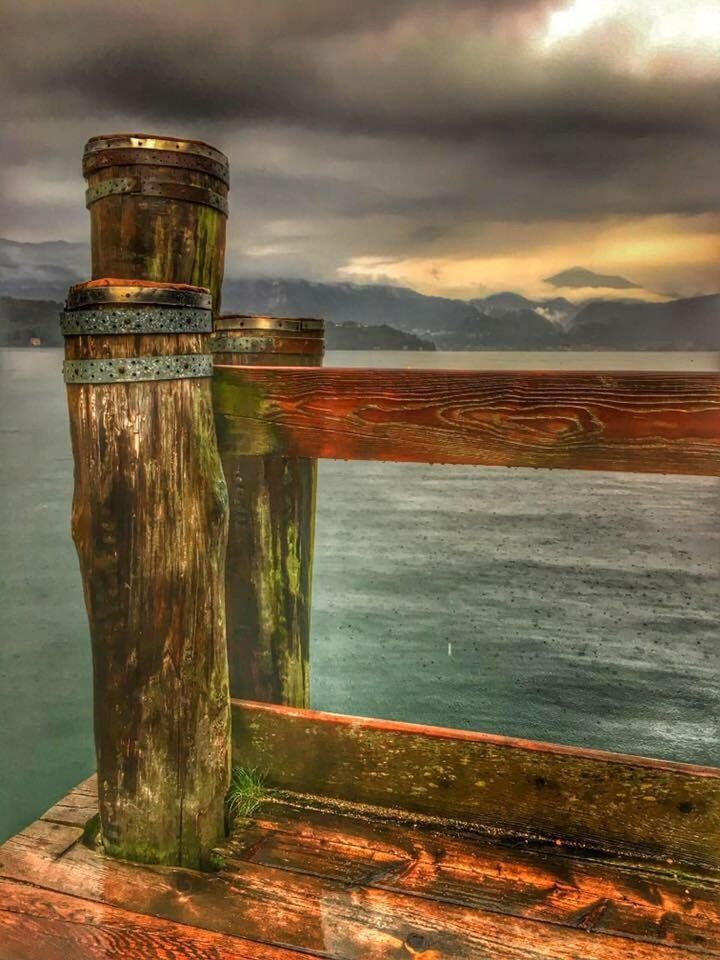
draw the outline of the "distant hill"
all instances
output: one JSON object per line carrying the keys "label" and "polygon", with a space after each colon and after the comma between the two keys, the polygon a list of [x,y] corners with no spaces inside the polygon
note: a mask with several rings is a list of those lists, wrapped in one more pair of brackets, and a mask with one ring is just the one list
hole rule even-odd
{"label": "distant hill", "polygon": [[0,293],[19,298],[46,299],[64,299],[68,287],[72,284],[88,278],[90,274],[90,258],[88,245],[83,243],[70,243],[63,241],[52,241],[40,243],[27,243],[0,238]]}
{"label": "distant hill", "polygon": [[537,304],[521,295],[511,292],[501,292],[484,298],[474,299],[469,301],[478,311],[492,317],[499,317],[525,310],[534,310]]}
{"label": "distant hill", "polygon": [[[63,307],[61,302],[0,297],[0,346],[30,346],[32,340],[39,341],[41,346],[63,346],[63,340],[59,326],[59,314]],[[326,348],[330,350],[436,350],[435,344],[409,333],[395,329],[385,324],[370,326],[347,322],[338,324],[326,322]]]}
{"label": "distant hill", "polygon": [[[595,300],[578,305],[563,297],[533,300],[509,290],[470,301],[424,295],[408,288],[379,284],[321,283],[295,279],[227,278],[223,288],[223,310],[286,316],[323,316],[337,343],[362,343],[365,350],[394,339],[398,349],[423,349],[412,337],[441,349],[642,349],[713,350],[720,349],[718,295],[673,300],[665,303],[648,303],[638,300]],[[26,343],[32,334],[47,343],[61,343],[57,329],[57,312],[70,284],[88,276],[88,246],[57,241],[35,244],[0,239],[0,343]],[[589,270],[574,268],[550,280],[571,276],[587,286]],[[634,285],[624,278],[592,274],[595,283],[612,281],[630,288]]]}
{"label": "distant hill", "polygon": [[702,350],[720,350],[720,294],[676,300],[665,303],[614,302],[599,301],[588,304],[577,314],[567,336],[568,345],[576,348],[635,349],[651,349]]}
{"label": "distant hill", "polygon": [[386,285],[364,285],[349,283],[330,284],[291,279],[229,279],[223,284],[223,311],[237,310],[283,316],[318,316],[337,323],[351,322],[368,325],[388,324],[396,328],[420,335],[442,333],[465,329],[478,323],[478,311],[465,301],[423,295],[411,289]]}
{"label": "distant hill", "polygon": [[349,321],[337,325],[331,321],[326,323],[325,332],[326,350],[408,350],[433,351],[437,349],[435,344],[411,334],[396,329],[385,324],[372,326],[362,325]]}
{"label": "distant hill", "polygon": [[556,287],[627,289],[639,288],[640,285],[620,276],[599,274],[582,267],[573,267],[545,279],[544,281]]}
{"label": "distant hill", "polygon": [[62,309],[62,303],[55,301],[35,300],[0,297],[0,346],[29,346],[31,338],[39,339],[44,346],[62,346],[63,342],[59,327],[59,314]]}

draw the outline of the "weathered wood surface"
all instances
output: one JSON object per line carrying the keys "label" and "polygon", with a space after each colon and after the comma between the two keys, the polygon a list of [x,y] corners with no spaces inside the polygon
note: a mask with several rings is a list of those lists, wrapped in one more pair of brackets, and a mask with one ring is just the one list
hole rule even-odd
{"label": "weathered wood surface", "polygon": [[131,904],[127,909],[112,908],[105,903],[57,893],[40,887],[0,880],[0,960],[320,960],[319,955],[270,946],[246,940],[239,936],[225,936],[193,926],[171,922],[134,911]]}
{"label": "weathered wood surface", "polygon": [[435,830],[422,830],[381,820],[371,821],[283,803],[268,803],[250,820],[238,822],[226,847],[229,870],[243,861],[338,881],[356,888],[364,886],[409,894],[427,899],[616,935],[623,935],[666,945],[680,945],[720,955],[720,878],[684,875],[680,866],[589,860],[576,852],[552,845],[540,850],[516,841],[503,843],[475,838],[456,838]]}
{"label": "weathered wood surface", "polygon": [[[220,432],[218,442],[229,493],[230,517],[226,571],[227,630],[231,694],[236,697],[303,707],[309,705],[310,617],[317,467],[315,461],[304,457],[246,456],[233,437]],[[321,328],[312,336],[285,330],[278,319],[279,329],[252,329],[253,317],[237,317],[223,316],[216,321],[225,341],[242,347],[244,352],[215,351],[215,362],[244,366],[271,361],[306,366],[321,363],[324,343]]]}
{"label": "weathered wood surface", "polygon": [[219,433],[240,452],[361,460],[369,459],[508,466],[720,475],[720,375],[708,373],[527,372],[360,369],[242,369],[222,367],[216,369],[214,394]]}
{"label": "weathered wood surface", "polygon": [[[191,284],[210,288],[214,309],[219,311],[225,254],[226,214],[197,198],[214,194],[227,198],[228,160],[216,150],[196,141],[120,134],[93,138],[88,142],[83,160],[83,169],[91,189],[125,181],[129,192],[113,193],[90,202],[92,278],[121,277]],[[159,195],[150,195],[141,191],[151,188]]]}
{"label": "weathered wood surface", "polygon": [[720,770],[631,757],[489,735],[328,714],[284,707],[233,701],[233,756],[236,764],[265,770],[270,787],[456,821],[479,828],[539,837],[641,856],[684,860],[711,867],[720,868]]}
{"label": "weathered wood surface", "polygon": [[78,785],[65,797],[60,800],[47,811],[40,819],[44,822],[48,822],[68,826],[84,828],[88,821],[98,813],[98,800],[97,777],[93,775]]}
{"label": "weathered wood surface", "polygon": [[[672,960],[720,956],[713,882],[696,876],[673,876],[640,864],[584,863],[559,851],[531,852],[402,827],[395,823],[372,823],[317,811],[304,812],[273,801],[264,807],[257,822],[242,821],[225,849],[226,866],[215,876],[181,868],[138,865],[107,858],[79,843],[81,829],[61,823],[39,821],[0,848],[0,960],[119,958],[290,960],[297,955],[336,960],[560,960]],[[79,791],[65,807],[89,795]]]}
{"label": "weathered wood surface", "polygon": [[[229,779],[229,700],[224,615],[224,560],[227,529],[227,495],[214,434],[210,377],[126,383],[68,384],[67,391],[75,469],[72,530],[80,561],[93,650],[94,714],[103,837],[108,851],[130,859],[197,864],[223,834],[223,802]],[[72,359],[202,354],[207,337],[203,334],[67,336],[66,357]]]}

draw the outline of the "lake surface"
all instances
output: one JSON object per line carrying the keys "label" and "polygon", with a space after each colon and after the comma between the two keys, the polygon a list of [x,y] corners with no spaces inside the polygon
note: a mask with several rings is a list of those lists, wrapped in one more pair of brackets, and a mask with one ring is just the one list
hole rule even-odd
{"label": "lake surface", "polygon": [[[320,463],[313,608],[312,701],[319,709],[460,727],[702,763],[720,764],[720,482],[711,478],[324,461]],[[89,639],[77,563],[69,531],[72,473],[60,350],[0,350],[0,763],[0,840],[26,824],[93,769]],[[451,368],[718,370],[716,353],[388,353],[328,353],[327,365]]]}

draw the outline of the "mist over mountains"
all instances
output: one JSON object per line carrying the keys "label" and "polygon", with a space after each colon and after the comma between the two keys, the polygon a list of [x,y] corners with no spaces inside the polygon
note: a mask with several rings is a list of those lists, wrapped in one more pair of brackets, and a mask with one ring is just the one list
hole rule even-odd
{"label": "mist over mountains", "polygon": [[[720,350],[720,298],[718,294],[653,303],[636,300],[594,300],[578,305],[561,296],[535,301],[510,291],[468,301],[424,295],[408,288],[380,284],[322,283],[293,279],[227,278],[223,288],[223,311],[291,316],[320,316],[327,320],[329,349],[504,349],[573,349]],[[68,286],[89,276],[87,245],[62,242],[24,243],[0,239],[0,344],[25,345],[32,336],[47,344],[61,344],[56,317]],[[570,272],[582,272],[577,281],[587,284],[587,271],[573,267]],[[625,282],[624,278],[600,277]]]}

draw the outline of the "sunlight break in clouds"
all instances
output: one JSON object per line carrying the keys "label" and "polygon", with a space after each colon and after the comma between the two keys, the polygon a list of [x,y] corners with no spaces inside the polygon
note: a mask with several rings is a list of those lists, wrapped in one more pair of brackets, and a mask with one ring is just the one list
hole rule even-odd
{"label": "sunlight break in clouds", "polygon": [[575,0],[571,4],[555,11],[549,16],[541,44],[546,51],[550,51],[566,42],[581,39],[591,32],[601,36],[603,31],[615,25],[622,25],[626,43],[619,45],[630,61],[621,65],[632,70],[644,70],[659,56],[669,53],[673,60],[682,60],[685,67],[703,72],[708,71],[720,73],[720,5],[706,0],[586,0]]}
{"label": "sunlight break in clouds", "polygon": [[423,293],[468,298],[505,290],[514,290],[531,297],[550,297],[560,295],[579,301],[586,297],[627,298],[628,291],[597,288],[591,290],[558,288],[544,283],[544,278],[572,265],[580,265],[599,272],[625,275],[642,285],[630,295],[650,300],[664,299],[665,290],[678,287],[687,295],[712,292],[717,289],[720,252],[716,218],[653,217],[622,223],[577,225],[577,233],[569,237],[550,233],[542,246],[523,245],[523,231],[518,230],[518,250],[500,255],[392,258],[364,256],[353,258],[338,271],[342,279],[358,282],[383,282],[409,286]]}

